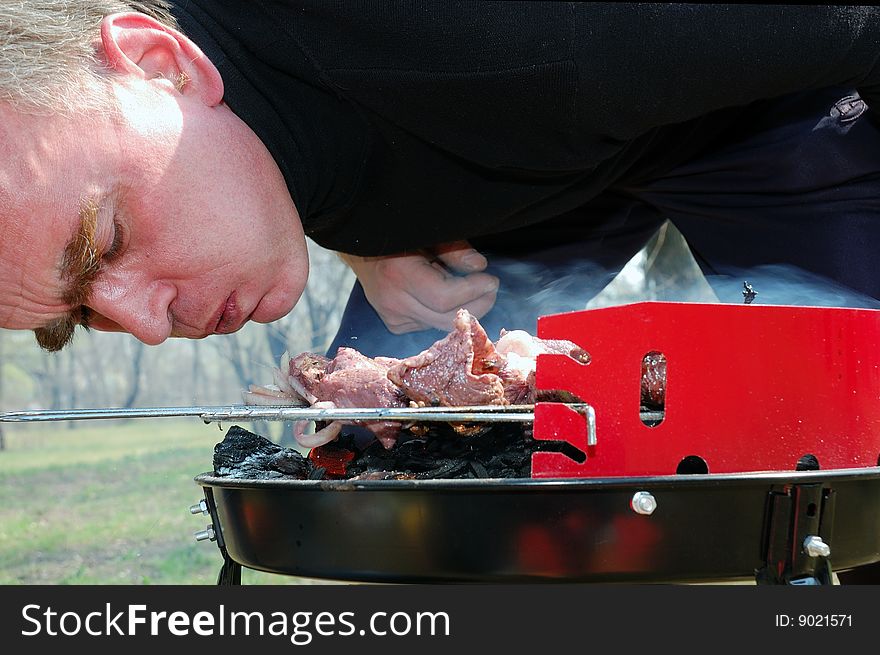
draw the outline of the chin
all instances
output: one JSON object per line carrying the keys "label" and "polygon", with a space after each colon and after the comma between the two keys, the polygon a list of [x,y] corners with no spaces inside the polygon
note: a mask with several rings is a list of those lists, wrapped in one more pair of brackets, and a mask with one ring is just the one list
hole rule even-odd
{"label": "chin", "polygon": [[269,323],[281,319],[292,311],[304,291],[305,283],[301,284],[277,287],[266,294],[258,304],[251,317],[254,322],[261,323]]}
{"label": "chin", "polygon": [[309,261],[308,252],[304,238],[294,240],[290,247],[289,256],[282,261],[274,264],[277,277],[270,281],[267,289],[251,314],[250,320],[260,323],[269,323],[281,319],[292,311],[304,292],[308,281],[309,273]]}

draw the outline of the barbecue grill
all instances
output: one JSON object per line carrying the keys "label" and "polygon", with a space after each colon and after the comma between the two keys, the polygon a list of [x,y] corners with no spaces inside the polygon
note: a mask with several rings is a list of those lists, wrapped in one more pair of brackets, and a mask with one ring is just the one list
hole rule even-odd
{"label": "barbecue grill", "polygon": [[[581,455],[535,451],[529,478],[457,480],[250,480],[205,473],[194,478],[205,496],[190,511],[211,517],[196,539],[215,541],[224,559],[217,583],[239,584],[242,567],[286,575],[368,582],[667,582],[749,580],[772,584],[829,584],[834,571],[858,570],[880,559],[880,311],[858,309],[651,302],[542,317],[537,324],[539,338],[572,340],[591,354],[587,365],[561,355],[540,355],[537,364],[537,387],[543,390],[564,390],[582,402],[515,407],[326,410],[283,407],[169,408],[159,410],[82,410],[64,413],[64,419],[189,414],[207,421],[264,420],[382,420],[526,423],[537,440],[561,440]],[[667,363],[661,403],[647,410],[639,403],[645,360],[660,354]],[[52,414],[19,412],[15,420],[48,420]]]}
{"label": "barbecue grill", "polygon": [[[747,578],[770,583],[829,583],[832,568],[847,569],[880,561],[880,425],[879,312],[869,310],[742,305],[708,305],[653,302],[542,317],[537,324],[539,338],[571,340],[591,354],[588,365],[558,354],[538,357],[537,388],[566,390],[589,407],[540,402],[533,408],[534,438],[564,440],[586,456],[577,460],[560,453],[537,452],[532,456],[531,479],[495,480],[238,481],[203,475],[195,479],[207,496],[196,510],[210,513],[213,526],[199,536],[215,538],[227,561],[220,579],[236,580],[238,564],[284,574],[372,581],[700,581]],[[644,359],[659,353],[666,358],[666,376],[662,407],[646,413],[639,403]]]}

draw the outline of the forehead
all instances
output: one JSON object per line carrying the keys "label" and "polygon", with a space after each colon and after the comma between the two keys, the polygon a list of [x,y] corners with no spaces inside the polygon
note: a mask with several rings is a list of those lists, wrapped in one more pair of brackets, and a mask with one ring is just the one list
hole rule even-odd
{"label": "forehead", "polygon": [[67,309],[60,299],[61,285],[58,276],[60,259],[64,246],[78,227],[78,192],[75,188],[77,181],[67,169],[64,153],[68,145],[58,140],[66,138],[55,119],[19,113],[0,102],[0,265],[0,326],[11,328],[29,328],[38,327],[63,314]]}

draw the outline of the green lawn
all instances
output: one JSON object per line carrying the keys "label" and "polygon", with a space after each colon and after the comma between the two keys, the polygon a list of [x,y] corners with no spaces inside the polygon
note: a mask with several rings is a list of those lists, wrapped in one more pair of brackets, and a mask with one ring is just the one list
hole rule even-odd
{"label": "green lawn", "polygon": [[[214,584],[223,559],[213,542],[195,542],[193,532],[204,529],[210,518],[200,514],[193,517],[188,508],[202,497],[201,489],[193,481],[193,476],[211,469],[213,446],[224,437],[216,425],[206,426],[198,420],[159,419],[151,420],[81,422],[72,430],[64,423],[35,424],[6,429],[6,448],[0,452],[0,584]],[[244,569],[242,584],[287,584],[311,581]]]}

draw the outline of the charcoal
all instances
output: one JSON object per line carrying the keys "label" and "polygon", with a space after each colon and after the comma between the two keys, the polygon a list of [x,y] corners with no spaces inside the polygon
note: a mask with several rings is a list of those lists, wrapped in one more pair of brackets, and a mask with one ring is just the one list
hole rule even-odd
{"label": "charcoal", "polygon": [[232,426],[227,432],[223,441],[215,445],[213,461],[215,476],[226,477],[254,479],[277,479],[281,478],[312,479],[316,472],[314,464],[295,450],[282,447],[263,437],[250,432],[238,426]]}
{"label": "charcoal", "polygon": [[[421,436],[415,437],[404,431],[391,449],[386,449],[377,440],[362,448],[353,434],[342,434],[336,441],[312,451],[310,457],[304,457],[296,450],[282,447],[265,438],[236,426],[231,427],[223,441],[214,448],[214,467],[216,476],[252,479],[451,479],[478,478],[530,478],[531,454],[537,451],[562,452],[580,461],[583,455],[564,442],[534,440],[529,429],[519,424],[497,424],[471,436],[463,436],[447,424],[432,425]],[[313,462],[339,460],[339,453],[345,454],[344,475],[328,475],[327,470]]]}
{"label": "charcoal", "polygon": [[[415,438],[400,438],[390,450],[375,442],[362,451],[347,465],[347,475],[360,476],[381,471],[393,472],[417,479],[464,478],[530,478],[532,452],[540,451],[567,451],[565,443],[550,441],[536,441],[521,424],[497,424],[482,432],[471,436],[463,436],[447,425],[432,425],[426,436]],[[346,446],[349,438],[342,434],[339,445]]]}

